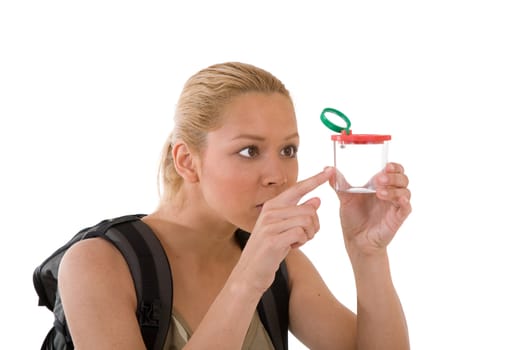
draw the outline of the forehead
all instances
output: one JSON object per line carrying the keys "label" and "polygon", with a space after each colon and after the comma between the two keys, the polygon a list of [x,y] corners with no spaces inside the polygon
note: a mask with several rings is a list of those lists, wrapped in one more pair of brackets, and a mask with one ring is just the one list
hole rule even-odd
{"label": "forehead", "polygon": [[285,95],[278,93],[269,93],[249,92],[235,97],[227,104],[224,107],[221,118],[222,122],[220,129],[233,133],[250,131],[254,133],[264,133],[269,131],[276,132],[280,130],[287,134],[297,130],[296,119],[295,113],[292,101]]}

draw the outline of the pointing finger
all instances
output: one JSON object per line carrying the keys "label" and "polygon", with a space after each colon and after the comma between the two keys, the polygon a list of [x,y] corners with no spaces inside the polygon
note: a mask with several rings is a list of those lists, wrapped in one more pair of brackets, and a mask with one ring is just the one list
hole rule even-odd
{"label": "pointing finger", "polygon": [[292,187],[288,189],[282,193],[274,199],[276,203],[281,203],[285,205],[293,205],[297,204],[300,199],[305,195],[324,183],[330,179],[333,174],[333,168],[327,167],[325,170],[313,176],[299,182]]}

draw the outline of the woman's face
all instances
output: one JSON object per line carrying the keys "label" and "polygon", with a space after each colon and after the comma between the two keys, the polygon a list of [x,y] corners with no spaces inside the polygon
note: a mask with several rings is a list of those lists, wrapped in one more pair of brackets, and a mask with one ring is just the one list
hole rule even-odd
{"label": "woman's face", "polygon": [[223,110],[221,127],[208,133],[206,149],[202,152],[199,180],[203,196],[211,209],[228,222],[247,231],[251,231],[260,213],[263,204],[297,182],[298,164],[296,156],[299,140],[294,109],[291,101],[286,96],[276,93],[267,94],[261,93],[246,93],[234,98]]}

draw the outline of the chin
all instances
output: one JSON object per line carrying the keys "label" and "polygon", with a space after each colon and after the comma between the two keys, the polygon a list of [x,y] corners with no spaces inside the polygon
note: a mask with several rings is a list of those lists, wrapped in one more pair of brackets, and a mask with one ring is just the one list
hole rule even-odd
{"label": "chin", "polygon": [[238,228],[242,230],[250,233],[252,232],[256,222],[256,218],[255,220],[244,220],[237,225]]}
{"label": "chin", "polygon": [[232,217],[233,220],[231,222],[238,228],[244,231],[251,233],[261,213],[262,209],[262,205],[256,205],[255,208],[243,213],[244,214],[239,213],[240,215],[235,218]]}
{"label": "chin", "polygon": [[242,230],[250,233],[252,232],[255,225],[244,225],[237,227]]}

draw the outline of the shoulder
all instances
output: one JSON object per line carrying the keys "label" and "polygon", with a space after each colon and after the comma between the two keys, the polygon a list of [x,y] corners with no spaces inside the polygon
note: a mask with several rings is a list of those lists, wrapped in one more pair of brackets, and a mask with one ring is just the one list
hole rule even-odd
{"label": "shoulder", "polygon": [[80,348],[112,349],[117,348],[143,348],[142,338],[135,314],[137,303],[133,281],[125,260],[118,250],[110,243],[101,238],[90,238],[76,243],[70,247],[63,257],[59,268],[58,281],[58,288],[68,326],[74,342]]}
{"label": "shoulder", "polygon": [[126,262],[122,255],[114,245],[102,238],[92,238],[78,241],[66,251],[61,261],[58,276],[59,290],[66,289],[68,290],[75,289],[74,293],[80,293],[84,294],[90,291],[108,292],[117,286],[120,293],[127,290],[132,292],[134,297],[134,288],[130,272]]}
{"label": "shoulder", "polygon": [[102,238],[89,238],[77,242],[70,247],[65,253],[61,261],[60,270],[69,269],[85,268],[89,270],[94,270],[107,268],[108,272],[114,269],[109,269],[108,263],[117,263],[117,268],[120,263],[126,263],[123,257],[114,245]]}

